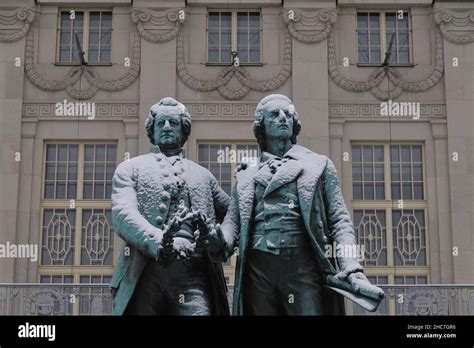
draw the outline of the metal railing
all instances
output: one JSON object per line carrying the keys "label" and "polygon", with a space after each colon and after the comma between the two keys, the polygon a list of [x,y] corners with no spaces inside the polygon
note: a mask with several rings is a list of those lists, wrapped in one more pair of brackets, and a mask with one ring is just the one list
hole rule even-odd
{"label": "metal railing", "polygon": [[[9,284],[0,284],[0,315],[110,315],[112,311],[112,296],[108,284],[56,284],[13,283]],[[346,299],[346,311],[348,315],[474,315],[474,285],[453,285],[378,285],[386,292],[386,297],[376,312],[370,313]],[[230,284],[228,295],[231,304],[233,287]]]}

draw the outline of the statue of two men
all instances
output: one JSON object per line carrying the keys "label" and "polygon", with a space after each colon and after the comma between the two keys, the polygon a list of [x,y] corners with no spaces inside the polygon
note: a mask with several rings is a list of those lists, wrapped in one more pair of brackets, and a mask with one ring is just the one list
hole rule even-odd
{"label": "statue of two men", "polygon": [[302,127],[291,99],[281,95],[271,95],[262,99],[257,107],[253,131],[262,153],[257,166],[241,165],[237,171],[231,200],[219,187],[215,178],[205,169],[181,156],[181,148],[190,133],[191,121],[184,105],[171,98],[165,98],[151,108],[146,124],[147,133],[153,145],[150,154],[136,157],[121,164],[117,169],[113,179],[112,209],[115,231],[125,240],[131,255],[122,254],[110,285],[114,291],[114,314],[123,314],[228,315],[226,292],[221,263],[229,258],[238,247],[239,253],[234,284],[233,315],[314,315],[345,314],[341,294],[361,304],[370,303],[365,307],[374,310],[383,298],[383,291],[369,283],[356,255],[343,255],[333,258],[326,253],[326,245],[356,246],[355,233],[340,189],[336,170],[331,160],[296,144],[296,138]]}

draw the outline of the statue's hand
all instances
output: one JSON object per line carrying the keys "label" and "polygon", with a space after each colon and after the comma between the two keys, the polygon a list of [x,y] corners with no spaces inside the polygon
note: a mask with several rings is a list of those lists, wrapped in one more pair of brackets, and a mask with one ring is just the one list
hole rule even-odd
{"label": "statue's hand", "polygon": [[173,245],[172,243],[174,253],[177,255],[177,259],[184,258],[188,258],[194,253],[196,245],[196,243],[192,243],[192,242],[185,238],[179,237],[174,237],[173,240]]}
{"label": "statue's hand", "polygon": [[212,254],[216,254],[220,252],[225,246],[226,244],[220,224],[216,224],[211,230],[209,234],[208,241],[208,243],[206,247],[208,251]]}
{"label": "statue's hand", "polygon": [[351,284],[354,291],[363,295],[368,296],[372,298],[383,298],[385,295],[382,289],[376,286],[371,284],[365,275],[361,272],[355,272],[348,275],[347,279]]}

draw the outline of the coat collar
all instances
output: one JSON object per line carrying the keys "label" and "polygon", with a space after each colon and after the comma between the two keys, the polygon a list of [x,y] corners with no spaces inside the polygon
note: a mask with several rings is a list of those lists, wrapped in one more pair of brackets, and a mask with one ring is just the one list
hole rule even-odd
{"label": "coat collar", "polygon": [[[298,160],[304,157],[305,148],[294,144],[285,154],[281,159],[281,163],[278,163],[279,167],[275,174],[270,179],[268,168],[264,167],[268,161],[275,160],[279,160],[280,158],[268,152],[263,152],[261,158],[259,167],[261,168],[255,177],[255,181],[262,184],[266,187],[264,194],[265,197],[279,188],[292,181],[299,176],[303,169],[303,167]],[[270,181],[267,187],[268,181]]]}
{"label": "coat collar", "polygon": [[163,153],[158,145],[151,145],[150,148],[150,153],[152,153],[157,160],[166,159],[173,165],[175,164],[177,160],[180,160],[184,158],[183,149],[180,149],[180,150],[176,156],[172,156],[168,157]]}

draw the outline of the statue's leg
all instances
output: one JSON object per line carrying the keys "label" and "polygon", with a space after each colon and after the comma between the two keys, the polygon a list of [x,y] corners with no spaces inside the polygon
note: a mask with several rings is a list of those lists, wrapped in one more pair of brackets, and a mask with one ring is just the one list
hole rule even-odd
{"label": "statue's leg", "polygon": [[158,274],[158,266],[154,260],[151,260],[145,268],[136,286],[133,294],[124,312],[124,315],[162,315],[166,314],[166,300],[164,294],[162,281]]}
{"label": "statue's leg", "polygon": [[281,304],[286,315],[325,315],[322,291],[322,279],[314,257],[309,248],[294,248],[290,249],[282,250],[282,257],[286,257],[287,261],[284,267],[282,267],[282,277],[279,286],[279,291],[281,300]]}
{"label": "statue's leg", "polygon": [[206,263],[201,259],[192,259],[186,260],[177,260],[170,266],[168,283],[165,294],[168,302],[168,315],[187,316],[211,316],[210,293],[208,277],[206,273]]}
{"label": "statue's leg", "polygon": [[280,313],[275,290],[279,275],[279,256],[257,250],[248,250],[243,283],[242,298],[245,315],[279,315]]}

